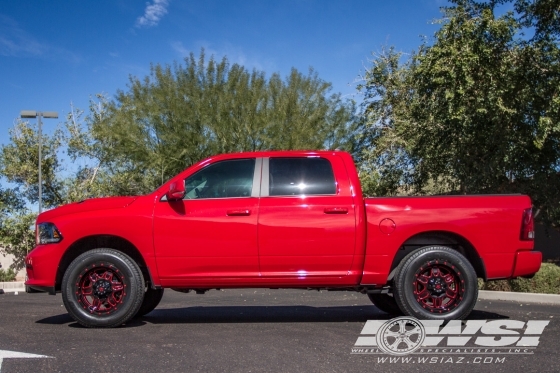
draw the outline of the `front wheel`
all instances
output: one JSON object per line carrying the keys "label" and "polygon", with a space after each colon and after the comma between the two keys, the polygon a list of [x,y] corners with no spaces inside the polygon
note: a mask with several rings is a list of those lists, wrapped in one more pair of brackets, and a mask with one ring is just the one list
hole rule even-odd
{"label": "front wheel", "polygon": [[440,246],[432,246],[419,249],[405,257],[394,279],[394,296],[399,307],[405,314],[421,319],[464,319],[470,314],[476,303],[478,296],[477,276],[470,262],[458,252],[448,247]]}
{"label": "front wheel", "polygon": [[130,257],[123,253],[112,249],[96,249],[84,253],[77,257],[70,265],[65,272],[62,283],[62,299],[68,312],[77,322],[86,327],[115,327],[128,321],[137,313],[142,304],[144,293],[144,279],[138,266]]}

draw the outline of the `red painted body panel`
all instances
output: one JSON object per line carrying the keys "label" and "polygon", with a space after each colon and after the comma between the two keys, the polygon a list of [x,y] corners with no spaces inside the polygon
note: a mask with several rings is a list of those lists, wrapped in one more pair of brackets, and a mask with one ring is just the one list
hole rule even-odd
{"label": "red painted body panel", "polygon": [[261,198],[259,209],[258,238],[260,269],[262,277],[283,278],[285,285],[326,285],[324,278],[343,278],[347,276],[352,267],[356,244],[356,219],[354,201],[350,189],[349,179],[342,159],[338,156],[322,155],[332,164],[336,185],[336,195],[288,196],[269,196]]}
{"label": "red painted body panel", "polygon": [[[523,210],[532,206],[527,196],[476,196],[363,198],[357,173],[349,153],[328,151],[288,151],[227,154],[209,158],[185,170],[149,195],[138,197],[120,197],[93,199],[60,207],[39,215],[37,223],[54,223],[64,238],[61,242],[36,246],[26,258],[30,286],[55,288],[56,273],[65,252],[80,239],[96,235],[117,236],[130,242],[144,258],[154,284],[166,287],[198,288],[225,287],[355,287],[362,285],[382,285],[386,283],[396,253],[407,240],[422,232],[447,232],[462,237],[472,245],[481,259],[488,278],[504,278],[534,273],[540,267],[540,253],[532,252],[534,241],[520,241],[520,232]],[[185,200],[170,202],[161,200],[171,183],[179,182],[211,163],[223,160],[243,158],[306,157],[323,157],[331,162],[337,185],[337,195],[295,196],[272,196]]]}
{"label": "red painted body panel", "polygon": [[[184,200],[173,202],[157,202],[154,215],[154,245],[162,286],[188,286],[193,279],[206,279],[210,282],[220,283],[222,277],[230,278],[235,277],[257,277],[259,273],[257,238],[258,198],[227,198],[199,200]],[[227,210],[249,210],[249,216],[227,216]]]}
{"label": "red painted body panel", "polygon": [[[530,199],[525,196],[440,196],[432,197],[365,198],[368,227],[367,252],[362,283],[367,284],[385,284],[395,254],[406,241],[415,235],[426,232],[448,232],[461,236],[472,244],[485,265],[487,279],[512,277],[515,254],[519,250],[533,250],[533,241],[521,241],[519,236],[523,210],[530,205]],[[396,226],[392,234],[384,234],[379,227],[379,223],[386,218],[392,219]]]}
{"label": "red painted body panel", "polygon": [[[152,241],[152,219],[154,204],[154,197],[150,195],[131,199],[133,203],[123,204],[119,198],[102,198],[89,200],[81,204],[77,203],[68,205],[45,212],[38,217],[37,223],[48,222],[53,222],[61,233],[63,238],[60,243],[39,245],[28,255],[27,262],[32,261],[34,280],[29,280],[27,285],[44,286],[54,286],[57,269],[64,252],[75,242],[82,238],[97,235],[111,235],[120,237],[128,241],[137,248],[143,257],[151,273],[155,283],[159,285],[159,280]],[[60,214],[58,209],[67,209],[72,212],[66,214]],[[85,206],[84,211],[80,211],[79,206]],[[96,209],[95,206],[102,206],[103,209]]]}
{"label": "red painted body panel", "polygon": [[[288,283],[300,283],[303,278],[321,276],[346,276],[351,268],[355,247],[355,217],[351,196],[311,196],[303,197],[262,197],[260,205],[258,231],[260,266],[262,275],[268,277],[284,277]],[[325,214],[324,209],[330,207],[345,207],[350,211],[346,214]],[[315,282],[311,278],[305,282]]]}

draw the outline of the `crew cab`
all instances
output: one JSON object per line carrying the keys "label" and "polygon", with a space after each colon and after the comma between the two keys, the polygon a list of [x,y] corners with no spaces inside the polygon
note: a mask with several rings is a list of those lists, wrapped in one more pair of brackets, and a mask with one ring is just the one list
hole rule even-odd
{"label": "crew cab", "polygon": [[67,311],[79,323],[88,327],[115,327],[152,311],[161,300],[165,288],[202,293],[210,289],[239,288],[295,288],[356,291],[367,295],[379,309],[394,314],[404,314],[423,319],[464,319],[472,310],[478,298],[477,278],[488,280],[530,276],[540,269],[542,254],[534,250],[533,218],[530,198],[522,195],[403,197],[364,198],[351,154],[340,151],[271,151],[217,155],[201,161],[174,177],[152,193],[143,196],[98,198],[65,205],[39,214],[36,223],[36,247],[26,256],[27,286],[54,294],[61,292]]}

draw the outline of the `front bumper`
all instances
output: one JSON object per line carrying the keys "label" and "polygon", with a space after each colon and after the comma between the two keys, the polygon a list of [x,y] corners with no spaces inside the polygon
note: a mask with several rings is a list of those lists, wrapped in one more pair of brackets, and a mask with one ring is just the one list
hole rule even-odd
{"label": "front bumper", "polygon": [[529,276],[534,274],[539,271],[542,261],[542,253],[538,251],[520,251],[516,253],[516,254],[512,277]]}
{"label": "front bumper", "polygon": [[26,285],[32,288],[44,291],[49,291],[55,288],[56,274],[61,257],[59,244],[48,244],[46,245],[38,245],[28,254],[25,260],[27,278]]}

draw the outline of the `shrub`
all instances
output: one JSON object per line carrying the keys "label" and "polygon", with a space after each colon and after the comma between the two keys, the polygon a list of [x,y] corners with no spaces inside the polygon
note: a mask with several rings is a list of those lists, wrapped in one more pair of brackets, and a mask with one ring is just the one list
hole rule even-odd
{"label": "shrub", "polygon": [[504,291],[523,292],[537,293],[560,294],[560,267],[553,263],[542,263],[541,269],[536,273],[534,277],[530,279],[524,278],[520,278],[508,280],[501,280],[485,282],[479,280],[479,289],[484,290]]}
{"label": "shrub", "polygon": [[6,270],[0,269],[0,282],[6,282],[15,281],[16,277],[16,272],[12,269],[11,268]]}

